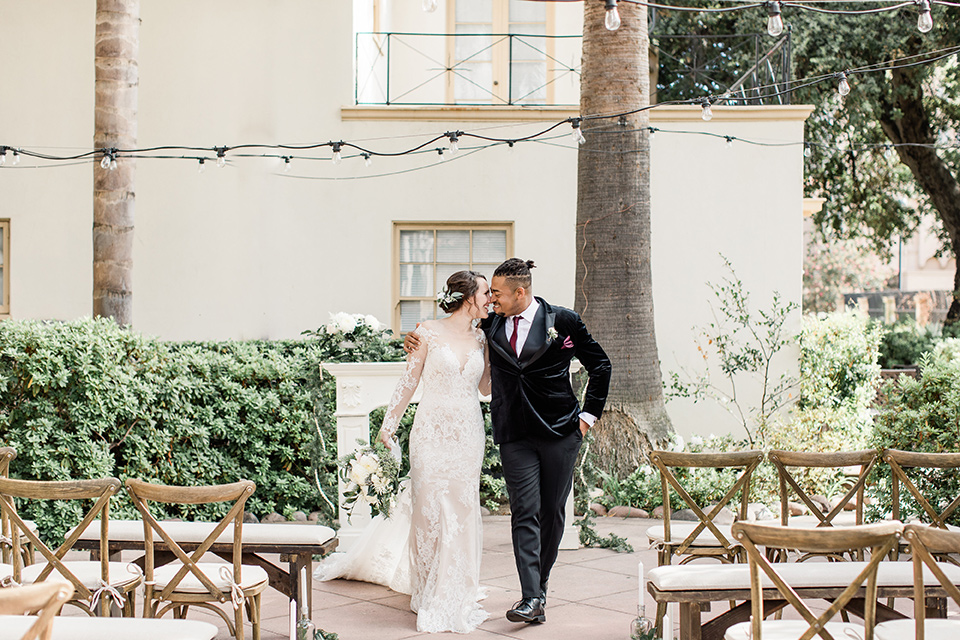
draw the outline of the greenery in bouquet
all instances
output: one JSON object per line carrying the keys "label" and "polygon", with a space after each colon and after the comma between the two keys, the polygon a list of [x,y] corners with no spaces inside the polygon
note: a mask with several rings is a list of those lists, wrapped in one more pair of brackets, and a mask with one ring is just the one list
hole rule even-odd
{"label": "greenery in bouquet", "polygon": [[407,478],[400,476],[400,461],[380,442],[370,446],[366,446],[342,458],[339,463],[339,472],[341,480],[346,484],[343,506],[347,513],[349,519],[357,505],[361,503],[369,504],[375,515],[382,515],[388,518],[401,487],[401,482]]}

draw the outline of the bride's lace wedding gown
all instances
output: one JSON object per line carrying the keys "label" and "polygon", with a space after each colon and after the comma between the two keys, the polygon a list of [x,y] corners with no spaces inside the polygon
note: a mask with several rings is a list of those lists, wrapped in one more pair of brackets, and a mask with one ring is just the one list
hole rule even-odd
{"label": "bride's lace wedding gown", "polygon": [[482,548],[479,484],[485,441],[484,427],[477,392],[485,370],[485,337],[478,329],[470,349],[443,342],[435,331],[421,326],[417,331],[422,340],[420,349],[408,357],[408,364],[390,402],[381,431],[392,437],[418,384],[423,384],[423,391],[409,439],[410,483],[401,493],[391,518],[375,517],[355,546],[347,553],[337,553],[322,562],[316,572],[317,579],[326,580],[340,577],[377,583],[411,595],[411,609],[417,613],[418,632],[470,632],[489,616],[480,605],[479,572]]}

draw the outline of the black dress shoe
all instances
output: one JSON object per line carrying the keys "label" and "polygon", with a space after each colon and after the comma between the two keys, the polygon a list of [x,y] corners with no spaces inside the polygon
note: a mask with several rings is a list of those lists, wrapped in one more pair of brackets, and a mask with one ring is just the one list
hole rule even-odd
{"label": "black dress shoe", "polygon": [[545,615],[543,601],[537,597],[531,598],[524,598],[515,605],[513,609],[509,610],[506,614],[506,618],[512,622],[537,623],[541,623],[545,622]]}

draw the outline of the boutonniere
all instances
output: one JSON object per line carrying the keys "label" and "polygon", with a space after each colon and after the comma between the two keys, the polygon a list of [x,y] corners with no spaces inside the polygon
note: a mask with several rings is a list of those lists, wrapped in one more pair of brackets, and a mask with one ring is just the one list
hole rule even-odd
{"label": "boutonniere", "polygon": [[552,326],[547,329],[547,335],[550,340],[552,340],[557,339],[559,335],[557,331],[554,326],[553,328]]}

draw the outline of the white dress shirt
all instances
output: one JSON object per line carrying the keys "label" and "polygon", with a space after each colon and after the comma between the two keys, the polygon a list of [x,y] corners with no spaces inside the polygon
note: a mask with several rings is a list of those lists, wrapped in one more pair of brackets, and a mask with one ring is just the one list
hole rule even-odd
{"label": "white dress shirt", "polygon": [[[540,306],[539,302],[534,298],[530,305],[522,312],[519,314],[520,320],[517,326],[517,331],[516,350],[518,355],[522,353],[523,347],[531,329],[533,321]],[[514,328],[514,316],[509,316],[505,325],[506,335],[508,343],[512,337]],[[582,412],[579,417],[591,427],[592,427],[598,418],[586,412]]]}

